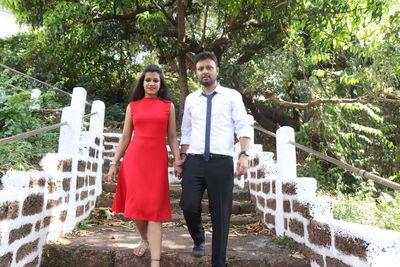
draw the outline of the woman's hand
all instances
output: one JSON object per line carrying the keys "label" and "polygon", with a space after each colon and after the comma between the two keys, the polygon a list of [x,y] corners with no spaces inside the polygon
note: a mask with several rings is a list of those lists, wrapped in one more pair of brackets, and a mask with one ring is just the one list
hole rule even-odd
{"label": "woman's hand", "polygon": [[111,166],[110,164],[108,175],[108,182],[111,184],[115,184],[116,182],[116,177],[117,169],[116,164],[112,164]]}

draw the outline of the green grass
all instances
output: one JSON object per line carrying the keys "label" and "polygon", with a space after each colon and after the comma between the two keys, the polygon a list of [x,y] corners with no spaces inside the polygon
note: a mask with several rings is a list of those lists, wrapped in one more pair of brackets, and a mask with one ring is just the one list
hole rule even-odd
{"label": "green grass", "polygon": [[382,192],[378,193],[369,191],[370,192],[360,192],[350,195],[339,193],[334,196],[330,195],[325,195],[325,197],[331,198],[333,202],[333,214],[335,219],[358,223],[391,230],[400,231],[400,192],[389,192],[391,193]]}

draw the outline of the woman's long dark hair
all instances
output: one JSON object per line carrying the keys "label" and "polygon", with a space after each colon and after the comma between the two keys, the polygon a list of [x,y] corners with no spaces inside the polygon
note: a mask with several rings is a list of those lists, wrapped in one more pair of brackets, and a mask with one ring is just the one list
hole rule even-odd
{"label": "woman's long dark hair", "polygon": [[168,91],[167,84],[166,84],[162,69],[158,66],[153,64],[149,64],[144,70],[138,81],[137,85],[136,86],[133,90],[132,94],[130,98],[130,102],[132,101],[136,101],[141,99],[145,97],[144,85],[143,87],[144,82],[145,74],[149,72],[155,72],[159,74],[160,78],[160,88],[157,94],[158,97],[162,99],[171,101]]}

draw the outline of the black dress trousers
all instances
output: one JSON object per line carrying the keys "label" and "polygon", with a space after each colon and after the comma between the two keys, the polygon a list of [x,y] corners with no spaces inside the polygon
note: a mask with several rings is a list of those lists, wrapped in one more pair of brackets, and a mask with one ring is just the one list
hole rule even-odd
{"label": "black dress trousers", "polygon": [[224,267],[225,265],[227,244],[232,207],[233,175],[233,160],[231,156],[219,157],[212,157],[207,161],[204,160],[203,155],[188,155],[184,163],[184,168],[182,182],[182,194],[180,203],[180,207],[182,208],[189,232],[193,240],[196,245],[200,244],[205,241],[205,236],[201,216],[201,200],[205,189],[207,189],[212,223],[212,267]]}

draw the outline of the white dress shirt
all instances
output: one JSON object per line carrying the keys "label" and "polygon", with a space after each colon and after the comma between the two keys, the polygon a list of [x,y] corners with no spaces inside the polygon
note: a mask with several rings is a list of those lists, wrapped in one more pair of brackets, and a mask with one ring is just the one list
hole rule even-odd
{"label": "white dress shirt", "polygon": [[[216,94],[212,99],[212,103],[210,145],[210,153],[234,156],[234,133],[237,138],[251,136],[251,126],[240,93],[232,89],[224,87],[218,84],[215,90]],[[190,146],[186,153],[200,154],[204,154],[205,140],[206,112],[207,108],[207,98],[202,95],[202,90],[200,89],[188,95],[185,102],[184,112],[181,129],[181,145],[186,144]]]}

